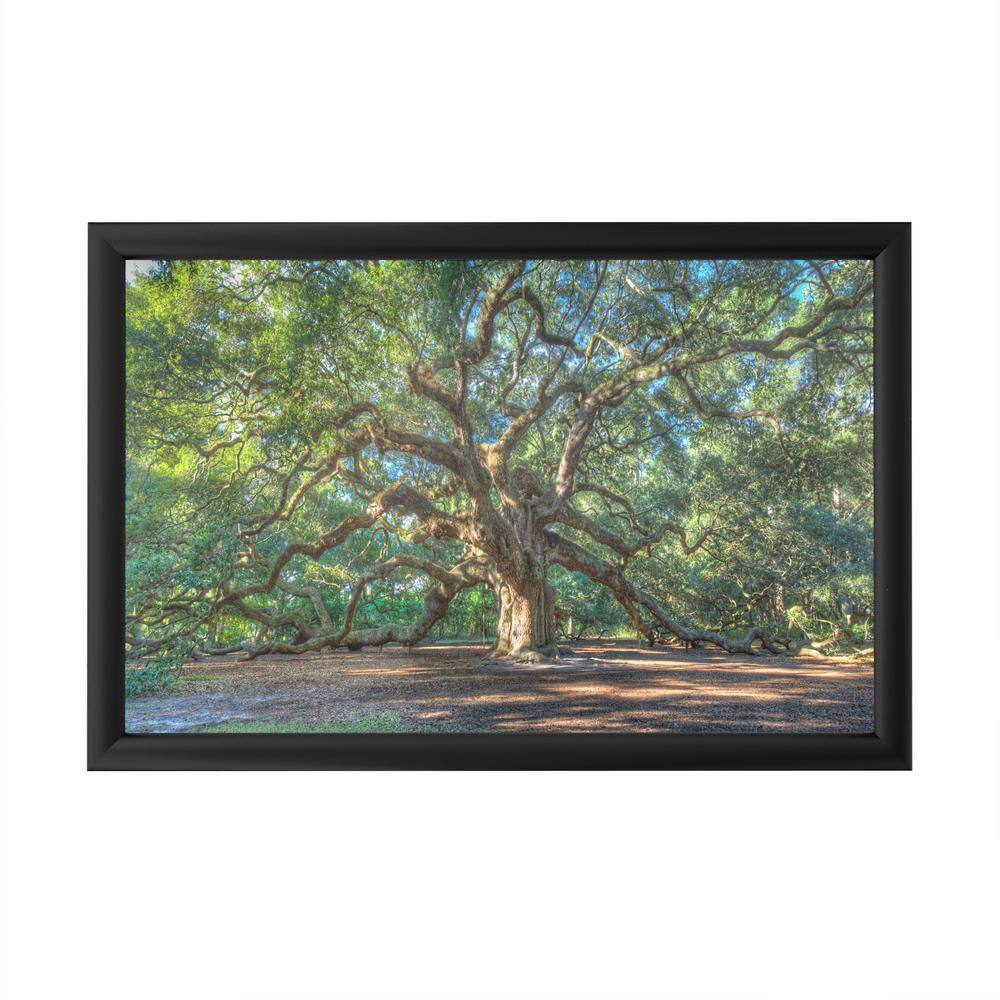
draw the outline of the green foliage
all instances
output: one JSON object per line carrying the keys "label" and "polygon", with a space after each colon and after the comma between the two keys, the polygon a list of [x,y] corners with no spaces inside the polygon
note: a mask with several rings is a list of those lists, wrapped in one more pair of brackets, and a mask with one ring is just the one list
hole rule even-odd
{"label": "green foliage", "polygon": [[144,661],[134,666],[127,666],[125,674],[125,692],[127,698],[153,691],[159,690],[177,682],[180,678],[180,666],[190,658],[190,646],[179,645],[169,648],[162,648]]}
{"label": "green foliage", "polygon": [[608,638],[635,633],[624,610],[607,589],[598,585],[582,574],[569,572],[557,566],[551,573],[550,583],[556,588],[561,616],[560,633],[567,638]]}
{"label": "green foliage", "polygon": [[[446,485],[450,475],[413,454],[362,447],[257,535],[249,555],[239,531],[266,518],[348,440],[353,425],[339,426],[333,418],[361,401],[379,406],[380,420],[448,442],[455,432],[442,408],[412,390],[406,370],[416,356],[429,367],[452,351],[463,322],[474,332],[484,289],[508,266],[506,261],[177,261],[164,263],[127,287],[126,641],[135,660],[125,680],[130,695],[170,682],[190,648],[295,639],[301,622],[316,624],[318,607],[339,628],[355,581],[368,567],[397,555],[420,555],[449,566],[464,555],[461,544],[419,536],[412,518],[387,517],[314,559],[302,554],[288,563],[276,588],[255,593],[240,607],[216,608],[220,579],[235,589],[262,584],[274,559],[290,544],[312,542],[339,523],[364,511],[374,493],[404,479],[425,490]],[[655,381],[603,413],[576,475],[625,496],[645,525],[667,519],[703,544],[686,553],[676,532],[631,559],[627,575],[692,625],[732,630],[766,622],[816,635],[845,633],[844,606],[872,607],[872,375],[869,353],[810,349],[782,359],[742,351],[690,370],[686,385],[675,377]],[[825,261],[820,279],[801,261],[530,261],[524,281],[544,305],[551,333],[575,336],[580,356],[566,361],[561,347],[536,341],[525,349],[536,320],[525,301],[513,301],[496,325],[493,349],[467,385],[467,408],[475,442],[494,442],[512,414],[535,403],[548,380],[572,374],[587,390],[615,373],[666,328],[675,339],[672,356],[711,351],[750,330],[762,337],[806,321],[827,291],[846,295],[871,273],[870,261]],[[554,568],[552,574],[564,629],[585,637],[626,632],[630,618],[608,591],[588,577]],[[356,629],[419,619],[432,582],[418,570],[402,569],[367,586],[357,606]],[[520,442],[509,460],[551,482],[578,399],[566,394]],[[493,591],[476,586],[459,592],[430,639],[480,639],[497,631],[497,599]],[[621,508],[598,493],[579,493],[573,507],[615,537],[634,538],[640,532]],[[853,345],[871,349],[871,297],[843,317]],[[611,555],[584,533],[559,525],[559,533],[607,559]],[[469,498],[458,493],[437,502],[446,514],[466,510]],[[714,412],[752,412],[759,415],[721,420],[695,405],[695,396]],[[456,377],[446,364],[437,375],[450,389]]]}

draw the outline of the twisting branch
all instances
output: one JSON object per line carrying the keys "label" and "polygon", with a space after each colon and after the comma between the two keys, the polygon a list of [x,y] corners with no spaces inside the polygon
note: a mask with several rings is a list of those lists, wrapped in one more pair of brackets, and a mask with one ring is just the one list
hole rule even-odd
{"label": "twisting branch", "polygon": [[581,547],[564,538],[556,536],[552,560],[574,572],[582,573],[607,588],[625,609],[636,626],[651,642],[656,640],[653,628],[641,621],[637,609],[643,607],[652,617],[654,624],[685,642],[713,644],[731,653],[752,655],[757,651],[754,647],[755,642],[774,654],[791,648],[788,641],[771,636],[765,629],[753,627],[740,639],[735,640],[715,632],[688,627],[674,619],[654,597],[626,579],[622,568],[592,555]]}
{"label": "twisting branch", "polygon": [[784,433],[779,420],[774,414],[767,410],[759,408],[742,410],[731,410],[712,404],[705,403],[697,394],[686,377],[683,373],[677,373],[674,378],[682,387],[691,403],[702,417],[708,419],[724,419],[736,421],[751,419],[758,419],[766,421],[775,431],[780,441],[784,447]]}
{"label": "twisting branch", "polygon": [[[758,354],[770,358],[786,358],[817,345],[818,341],[806,339],[832,315],[858,306],[872,288],[872,282],[863,282],[852,295],[831,298],[806,322],[785,327],[770,338],[756,339],[744,338],[733,340],[714,350],[698,354],[684,353],[663,360],[672,345],[668,338],[659,349],[657,357],[648,363],[630,365],[624,371],[601,382],[583,398],[564,442],[555,484],[556,509],[572,492],[574,476],[583,450],[598,415],[603,408],[621,405],[636,388],[669,376],[677,376],[691,368],[740,353]],[[787,341],[794,341],[790,347],[782,348]]]}
{"label": "twisting branch", "polygon": [[564,505],[557,517],[557,521],[586,534],[603,545],[619,554],[622,568],[640,551],[647,550],[660,543],[668,533],[675,535],[679,540],[684,553],[689,556],[699,550],[711,535],[714,529],[715,521],[692,542],[688,541],[686,530],[681,526],[669,520],[662,521],[657,528],[630,542],[614,532],[606,529],[596,522],[568,505]]}
{"label": "twisting branch", "polygon": [[318,588],[310,585],[301,585],[279,580],[276,586],[280,590],[288,594],[308,599],[312,605],[321,628],[327,631],[333,630],[333,624]]}
{"label": "twisting branch", "polygon": [[478,364],[486,358],[491,350],[494,336],[496,319],[503,310],[513,299],[506,297],[509,290],[524,272],[524,261],[519,261],[508,268],[489,288],[482,304],[475,337],[471,344],[467,343],[460,344],[454,358],[461,365]]}
{"label": "twisting branch", "polygon": [[[430,560],[400,555],[372,568],[359,579],[353,591],[342,628],[338,632],[314,635],[299,642],[270,642],[246,653],[246,659],[252,659],[268,653],[299,653],[343,646],[349,649],[398,643],[409,648],[424,639],[431,629],[446,613],[452,601],[459,591],[481,582],[493,582],[487,562],[477,557],[466,559],[449,569]],[[437,581],[425,596],[423,615],[412,625],[389,624],[366,629],[351,630],[361,595],[370,583],[385,578],[400,567],[410,567],[425,573]]]}
{"label": "twisting branch", "polygon": [[[406,483],[398,483],[380,492],[362,513],[343,519],[339,524],[312,543],[298,542],[289,544],[274,560],[265,580],[234,590],[230,589],[228,580],[222,584],[214,611],[236,603],[254,595],[270,592],[277,586],[283,570],[296,555],[317,560],[329,550],[341,544],[354,533],[373,526],[388,510],[395,507],[419,517],[426,530],[435,537],[471,542],[472,534],[467,517],[448,515],[441,511],[428,499]],[[257,557],[250,551],[246,561]]]}

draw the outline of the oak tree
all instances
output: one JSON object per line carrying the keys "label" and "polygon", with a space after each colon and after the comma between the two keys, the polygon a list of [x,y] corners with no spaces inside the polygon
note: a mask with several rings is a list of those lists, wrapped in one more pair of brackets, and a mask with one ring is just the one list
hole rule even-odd
{"label": "oak tree", "polygon": [[[636,632],[652,642],[667,635],[740,653],[787,648],[790,633],[773,628],[794,599],[805,604],[821,591],[828,606],[849,591],[847,567],[870,586],[872,269],[870,261],[744,260],[164,261],[130,284],[127,302],[127,647],[133,656],[150,655],[185,640],[195,650],[246,649],[247,655],[424,642],[462,594],[491,592],[496,613],[494,656],[524,660],[556,655],[563,618],[557,580],[579,580],[607,592]],[[361,613],[380,586],[386,605],[380,613]],[[238,644],[218,641],[236,622],[245,626]],[[848,499],[833,511],[832,488]]]}

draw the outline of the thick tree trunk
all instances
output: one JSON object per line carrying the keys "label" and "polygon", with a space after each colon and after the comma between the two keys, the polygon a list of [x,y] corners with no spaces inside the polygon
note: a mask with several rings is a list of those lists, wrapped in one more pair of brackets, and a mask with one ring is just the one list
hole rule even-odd
{"label": "thick tree trunk", "polygon": [[[556,594],[547,581],[551,543],[542,527],[536,524],[531,500],[526,503],[505,505],[503,516],[513,535],[509,558],[497,560],[495,584],[499,605],[497,640],[492,652],[492,657],[532,662],[558,655],[555,614]],[[524,487],[529,496],[540,495],[538,485],[533,480]]]}
{"label": "thick tree trunk", "polygon": [[504,582],[499,589],[500,610],[497,639],[493,652],[493,657],[532,661],[557,655],[555,624],[555,591],[543,578]]}
{"label": "thick tree trunk", "polygon": [[541,536],[527,539],[522,550],[523,558],[518,563],[519,573],[501,576],[497,589],[499,602],[499,617],[496,643],[492,655],[497,658],[508,658],[520,661],[533,661],[557,655],[555,612],[555,590],[546,582],[547,562],[544,555]]}

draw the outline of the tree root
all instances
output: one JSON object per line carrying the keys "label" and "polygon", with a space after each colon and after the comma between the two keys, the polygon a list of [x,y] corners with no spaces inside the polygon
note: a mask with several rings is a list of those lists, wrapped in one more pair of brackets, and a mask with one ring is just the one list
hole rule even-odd
{"label": "tree root", "polygon": [[536,648],[527,647],[519,650],[500,653],[491,653],[486,657],[486,661],[514,664],[539,664],[556,660],[565,655],[569,650],[559,647],[556,643],[542,647]]}

